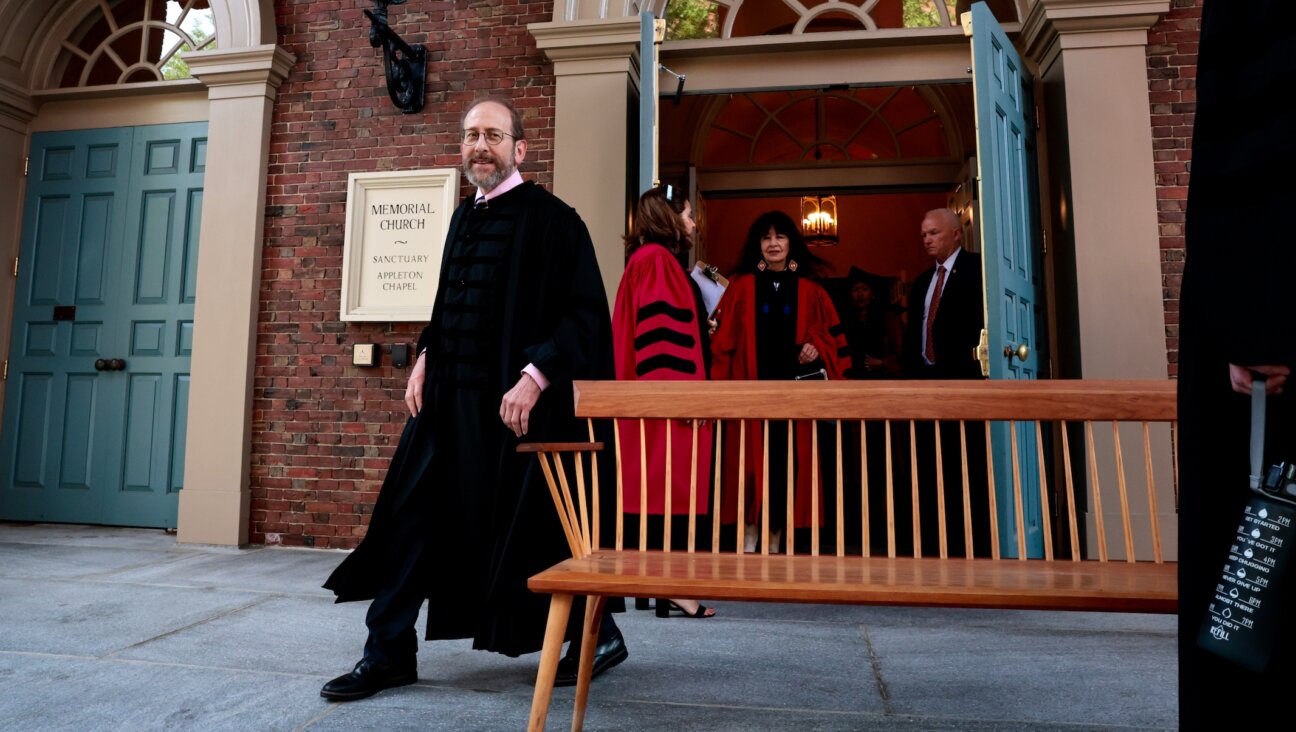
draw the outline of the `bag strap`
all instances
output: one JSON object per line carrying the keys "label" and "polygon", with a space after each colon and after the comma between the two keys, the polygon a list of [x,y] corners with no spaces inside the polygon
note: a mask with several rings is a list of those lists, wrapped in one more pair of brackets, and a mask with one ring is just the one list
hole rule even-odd
{"label": "bag strap", "polygon": [[1257,490],[1260,486],[1263,474],[1263,459],[1265,424],[1266,394],[1266,377],[1253,373],[1253,381],[1251,393],[1251,431],[1250,454],[1251,464],[1250,487]]}

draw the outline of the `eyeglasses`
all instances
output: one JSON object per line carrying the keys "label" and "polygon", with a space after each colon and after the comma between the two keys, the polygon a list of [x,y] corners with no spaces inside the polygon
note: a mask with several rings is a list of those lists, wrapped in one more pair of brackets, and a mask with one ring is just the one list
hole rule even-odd
{"label": "eyeglasses", "polygon": [[506,136],[517,139],[513,134],[496,129],[492,129],[481,132],[470,129],[463,131],[462,144],[466,146],[475,146],[479,140],[483,138],[492,146],[501,144]]}

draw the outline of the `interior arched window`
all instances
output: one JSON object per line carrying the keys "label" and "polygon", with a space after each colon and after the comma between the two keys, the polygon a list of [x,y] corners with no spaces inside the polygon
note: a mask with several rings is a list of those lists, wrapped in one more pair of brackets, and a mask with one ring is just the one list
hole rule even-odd
{"label": "interior arched window", "polygon": [[710,124],[701,157],[702,164],[709,166],[757,166],[945,158],[951,154],[948,130],[940,108],[927,91],[913,86],[829,91],[815,90],[742,93],[731,95]]}

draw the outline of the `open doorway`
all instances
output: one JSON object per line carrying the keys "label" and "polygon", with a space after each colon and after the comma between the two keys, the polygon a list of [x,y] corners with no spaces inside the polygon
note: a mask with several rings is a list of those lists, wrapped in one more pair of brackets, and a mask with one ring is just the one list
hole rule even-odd
{"label": "open doorway", "polygon": [[842,313],[849,307],[849,275],[853,267],[864,271],[886,286],[891,303],[899,309],[906,305],[908,284],[931,263],[920,247],[918,230],[925,211],[944,206],[959,211],[965,225],[964,240],[972,251],[978,250],[972,181],[975,177],[975,131],[971,84],[932,84],[766,90],[687,96],[676,102],[664,98],[660,105],[659,148],[661,179],[692,191],[700,229],[694,255],[729,275],[737,265],[749,226],[763,211],[780,210],[800,222],[803,197],[834,196],[836,237],[813,251],[828,264],[821,280]]}

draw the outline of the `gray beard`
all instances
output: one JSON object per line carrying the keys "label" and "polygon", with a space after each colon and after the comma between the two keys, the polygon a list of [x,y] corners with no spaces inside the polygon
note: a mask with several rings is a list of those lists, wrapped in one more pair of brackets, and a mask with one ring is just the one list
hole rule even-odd
{"label": "gray beard", "polygon": [[474,173],[472,167],[472,161],[470,160],[463,165],[463,171],[467,180],[476,187],[485,192],[491,191],[512,175],[516,167],[507,169],[496,165],[494,172],[479,179]]}

